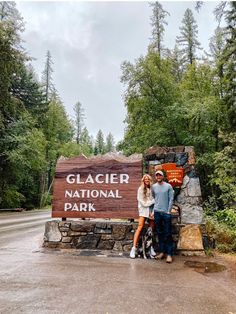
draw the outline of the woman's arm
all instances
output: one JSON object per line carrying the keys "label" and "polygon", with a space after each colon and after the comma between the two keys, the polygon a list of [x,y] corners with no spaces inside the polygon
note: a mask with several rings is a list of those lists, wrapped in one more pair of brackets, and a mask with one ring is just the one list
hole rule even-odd
{"label": "woman's arm", "polygon": [[154,204],[155,203],[154,199],[153,199],[151,194],[150,193],[150,197],[144,199],[143,192],[143,191],[140,187],[138,190],[137,196],[137,200],[140,202],[141,206],[146,207],[148,207]]}

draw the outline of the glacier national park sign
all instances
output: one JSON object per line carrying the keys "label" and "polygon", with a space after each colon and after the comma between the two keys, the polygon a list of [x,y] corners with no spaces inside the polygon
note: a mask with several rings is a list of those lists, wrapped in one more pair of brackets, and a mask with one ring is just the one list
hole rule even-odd
{"label": "glacier national park sign", "polygon": [[137,205],[137,190],[140,184],[142,175],[142,155],[134,155],[127,157],[114,153],[110,153],[105,155],[88,158],[82,155],[77,157],[68,159],[60,158],[57,163],[53,188],[53,196],[52,217],[71,218],[137,218],[138,214]]}

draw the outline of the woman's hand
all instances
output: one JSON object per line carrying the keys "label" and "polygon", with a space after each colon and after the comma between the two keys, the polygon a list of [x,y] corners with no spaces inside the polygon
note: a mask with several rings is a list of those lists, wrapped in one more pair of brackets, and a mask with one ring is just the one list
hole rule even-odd
{"label": "woman's hand", "polygon": [[152,220],[154,220],[154,212],[151,212],[149,218]]}

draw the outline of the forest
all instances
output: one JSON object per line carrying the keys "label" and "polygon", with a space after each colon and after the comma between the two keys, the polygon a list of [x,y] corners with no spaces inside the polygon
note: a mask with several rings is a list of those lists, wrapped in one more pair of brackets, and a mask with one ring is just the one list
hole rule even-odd
{"label": "forest", "polygon": [[27,55],[23,48],[21,35],[24,30],[24,22],[14,2],[5,2],[0,2],[0,208],[22,208],[26,209],[41,208],[50,203],[53,178],[57,159],[61,156],[69,157],[83,154],[87,156],[106,153],[115,150],[114,136],[110,132],[105,138],[101,128],[97,133],[96,139],[91,136],[85,124],[85,114],[83,106],[79,101],[74,105],[74,119],[69,118],[52,78],[53,68],[53,60],[50,51],[45,52],[45,65],[42,76],[39,80],[31,64],[31,56]]}
{"label": "forest", "polygon": [[236,2],[219,2],[211,18],[216,19],[218,24],[213,37],[209,39],[209,50],[204,51],[198,39],[198,27],[194,15],[204,10],[204,2],[198,0],[194,12],[188,8],[184,14],[174,48],[166,47],[164,43],[165,30],[169,14],[160,2],[150,2],[151,12],[150,21],[152,29],[150,42],[146,53],[133,62],[125,61],[121,64],[121,82],[125,88],[123,98],[127,113],[124,123],[124,138],[115,146],[114,137],[110,132],[105,139],[102,130],[98,130],[95,140],[90,134],[84,122],[85,113],[82,105],[79,101],[74,105],[75,119],[69,118],[52,79],[53,67],[53,59],[49,51],[45,52],[45,66],[41,79],[38,79],[30,62],[31,58],[23,49],[21,36],[24,29],[24,22],[14,2],[0,2],[0,186],[0,208],[13,208],[20,207],[28,209],[46,206],[51,200],[51,191],[56,161],[61,155],[69,157],[81,154],[94,155],[116,150],[128,155],[135,153],[144,153],[147,148],[154,145],[163,146],[175,146],[180,145],[193,146],[195,150],[203,195],[205,211],[220,222],[225,223],[232,227],[236,225],[235,205],[236,201]]}
{"label": "forest", "polygon": [[[204,2],[198,1],[196,5],[196,13],[188,9],[184,13],[174,49],[164,46],[165,28],[169,14],[159,2],[151,3],[152,11],[151,22],[152,28],[151,41],[146,55],[139,58],[133,63],[126,61],[122,64],[122,81],[125,87],[124,101],[127,110],[125,135],[123,141],[118,144],[118,148],[129,154],[136,152],[144,152],[146,148],[156,145],[161,146],[171,146],[182,145],[193,146],[197,155],[197,164],[200,177],[205,210],[212,233],[220,233],[222,238],[236,251],[236,235],[235,231],[236,221],[236,103],[236,2],[219,2],[215,9],[213,18],[217,20],[218,24],[213,37],[209,39],[209,51],[204,51],[198,39],[198,26],[194,17],[194,13],[201,14],[201,10],[204,10]],[[220,227],[215,230],[220,222]],[[222,245],[222,251],[226,246]]]}

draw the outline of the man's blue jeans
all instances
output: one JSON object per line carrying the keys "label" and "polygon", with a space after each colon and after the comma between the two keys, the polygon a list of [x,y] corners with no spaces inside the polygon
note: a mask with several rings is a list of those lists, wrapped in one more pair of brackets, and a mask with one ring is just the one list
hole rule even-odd
{"label": "man's blue jeans", "polygon": [[159,243],[159,249],[161,253],[164,253],[168,255],[173,255],[173,248],[172,231],[171,214],[164,213],[158,212],[154,212],[154,215],[156,227]]}

